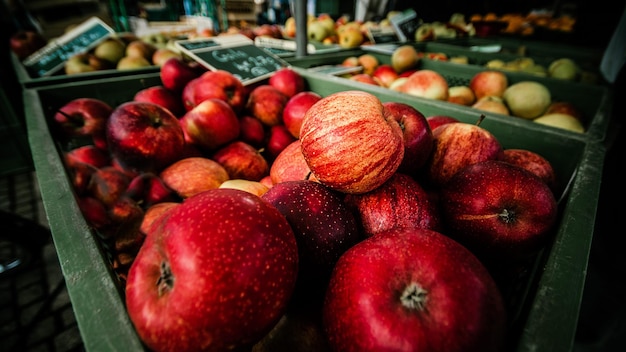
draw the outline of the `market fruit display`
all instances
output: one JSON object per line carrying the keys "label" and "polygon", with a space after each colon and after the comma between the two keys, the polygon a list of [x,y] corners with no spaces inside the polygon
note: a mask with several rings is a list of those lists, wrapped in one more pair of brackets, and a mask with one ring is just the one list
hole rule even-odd
{"label": "market fruit display", "polygon": [[[414,346],[425,343],[437,350],[445,346],[482,350],[499,350],[508,337],[510,278],[493,274],[494,266],[516,272],[548,245],[558,220],[554,193],[563,189],[549,159],[522,148],[508,150],[488,129],[444,114],[425,117],[416,106],[382,100],[372,93],[353,89],[320,96],[305,88],[289,98],[276,87],[299,81],[292,71],[286,80],[265,80],[241,90],[237,84],[228,87],[239,99],[208,98],[184,113],[175,116],[166,105],[167,100],[137,101],[138,92],[117,103],[94,99],[87,105],[81,97],[61,104],[59,110],[74,106],[75,122],[93,121],[97,128],[78,129],[62,114],[51,113],[50,126],[63,149],[63,161],[81,213],[103,244],[138,336],[152,350],[221,350],[227,346],[243,350],[262,350],[291,330],[293,339],[307,342],[306,333],[319,344],[342,350],[346,344],[358,350],[378,350],[394,332]],[[301,108],[291,122],[299,128],[299,135],[293,135],[283,116],[291,100]],[[186,88],[206,73],[200,73],[172,91],[183,103]],[[355,306],[358,297],[371,297],[370,303],[381,308],[368,312]],[[451,324],[422,324],[425,311],[434,313]],[[479,196],[488,204],[500,205],[499,212],[464,202]],[[187,122],[190,113],[206,104],[221,106]],[[386,321],[388,332],[363,334],[365,327]],[[387,297],[398,290],[407,294],[393,304]],[[401,305],[410,311],[404,318],[394,314]],[[501,240],[503,228],[508,228],[511,242]],[[266,91],[263,99],[253,97],[259,87]],[[472,304],[467,304],[467,292],[472,292]],[[215,85],[215,93],[226,88]],[[199,135],[213,135],[204,141]]]}

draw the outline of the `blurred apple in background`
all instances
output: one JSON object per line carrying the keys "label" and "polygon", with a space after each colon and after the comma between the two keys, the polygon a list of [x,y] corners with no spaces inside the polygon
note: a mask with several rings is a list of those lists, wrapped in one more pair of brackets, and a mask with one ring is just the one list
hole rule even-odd
{"label": "blurred apple in background", "polygon": [[266,131],[264,126],[261,121],[254,117],[248,115],[244,115],[239,117],[240,133],[238,139],[251,145],[255,147],[260,148],[265,144],[266,138]]}
{"label": "blurred apple in background", "polygon": [[363,34],[359,28],[347,28],[344,30],[338,32],[338,45],[343,48],[354,48],[360,46],[363,42],[365,38]]}
{"label": "blurred apple in background", "polygon": [[299,139],[296,139],[281,152],[274,160],[270,167],[270,176],[273,184],[277,184],[284,181],[297,180],[311,179],[311,171],[301,151],[301,143]]}
{"label": "blurred apple in background", "polygon": [[484,70],[486,71],[481,71],[475,74],[471,79],[468,86],[474,93],[476,100],[478,100],[485,96],[493,96],[502,97],[509,84],[507,75],[501,71],[493,70]]}
{"label": "blurred apple in background", "polygon": [[258,119],[266,126],[272,126],[282,124],[282,114],[289,97],[273,86],[268,84],[263,84],[254,88],[249,94],[246,104],[246,109],[250,114]]}
{"label": "blurred apple in background", "polygon": [[379,65],[380,63],[376,56],[372,54],[366,53],[367,54],[362,54],[357,57],[358,65],[363,67],[363,69],[362,73],[368,74],[368,75],[372,76],[374,72]]}
{"label": "blurred apple in background", "polygon": [[152,58],[157,49],[154,45],[142,40],[134,40],[126,45],[125,54],[126,57],[137,57],[142,58],[149,62]]}
{"label": "blurred apple in background", "polygon": [[126,45],[121,39],[113,37],[109,37],[95,47],[93,54],[99,58],[107,60],[111,65],[111,67],[115,66],[119,61],[125,54]]}
{"label": "blurred apple in background", "polygon": [[125,56],[119,60],[116,66],[117,70],[129,70],[138,69],[151,66],[151,62],[147,59],[143,57],[139,56]]}
{"label": "blurred apple in background", "polygon": [[581,74],[581,69],[576,63],[576,62],[569,58],[561,58],[556,60],[552,61],[548,67],[548,72],[549,76],[553,78],[567,80],[571,81],[575,81],[579,79]]}
{"label": "blurred apple in background", "polygon": [[435,71],[426,69],[422,69],[417,71],[410,75],[407,79],[399,88],[400,92],[415,96],[432,99],[447,101],[448,97],[448,91],[449,87],[445,78],[439,73]]}
{"label": "blurred apple in background", "polygon": [[235,113],[240,113],[245,106],[247,95],[246,88],[236,76],[228,71],[224,70],[217,70],[215,71],[206,71],[200,77],[189,82],[187,87],[183,88],[183,102],[188,111],[189,110],[208,99],[219,99],[229,104]]}
{"label": "blurred apple in background", "polygon": [[200,76],[200,71],[196,66],[192,65],[181,58],[170,58],[160,66],[160,76],[163,86],[175,92],[182,92],[186,85],[192,80]]}
{"label": "blurred apple in background", "polygon": [[584,124],[586,121],[584,113],[577,107],[573,103],[565,101],[553,101],[548,107],[544,113],[544,115],[555,113],[559,113],[566,114],[570,115],[574,117]]}
{"label": "blurred apple in background", "polygon": [[14,54],[16,55],[19,60],[23,60],[38,50],[42,48],[47,45],[47,40],[38,32],[31,30],[20,30],[10,36],[9,41],[9,45]]}
{"label": "blurred apple in background", "polygon": [[322,98],[321,95],[312,91],[305,91],[298,93],[289,99],[285,105],[283,111],[283,123],[294,138],[299,138],[303,118],[310,107]]}
{"label": "blurred apple in background", "polygon": [[408,45],[402,45],[397,48],[392,52],[391,61],[391,65],[398,74],[400,74],[410,69],[416,68],[418,64],[420,59],[417,51],[414,46],[406,44]]}
{"label": "blurred apple in background", "polygon": [[332,189],[347,193],[364,193],[372,190],[386,182],[397,170],[402,161],[404,152],[404,141],[401,128],[393,116],[386,113],[382,103],[375,95],[362,91],[341,91],[324,97],[307,111],[300,132],[300,137],[302,152],[309,167],[318,180]]}
{"label": "blurred apple in background", "polygon": [[482,98],[478,99],[475,103],[471,105],[471,107],[479,110],[506,115],[510,115],[509,110],[503,99],[497,96],[483,96]]}
{"label": "blurred apple in background", "polygon": [[568,114],[558,113],[552,113],[544,115],[537,118],[533,119],[533,122],[540,124],[563,129],[574,132],[581,133],[585,133],[585,128],[578,119]]}
{"label": "blurred apple in background", "polygon": [[92,136],[104,133],[107,120],[113,111],[113,108],[107,103],[102,100],[94,98],[76,98],[64,104],[54,115],[54,119],[55,123],[65,135],[74,137],[79,136]]}
{"label": "blurred apple in background", "polygon": [[534,81],[520,81],[509,86],[504,92],[502,97],[505,103],[508,107],[511,114],[515,116],[529,119],[533,119],[543,114],[551,103],[551,94],[547,87],[541,83]]}
{"label": "blurred apple in background", "polygon": [[352,75],[348,78],[351,80],[366,84],[375,85],[375,86],[379,86],[379,82],[372,77],[371,75],[363,73],[359,73]]}
{"label": "blurred apple in background", "polygon": [[373,71],[372,76],[380,85],[384,87],[388,87],[399,77],[398,74],[392,66],[388,64],[381,64]]}
{"label": "blurred apple in background", "polygon": [[473,91],[467,86],[453,86],[448,88],[448,102],[466,106],[470,106],[475,103],[476,97]]}
{"label": "blurred apple in background", "polygon": [[298,73],[292,69],[288,67],[284,67],[274,72],[269,78],[268,83],[277,89],[290,98],[296,94],[301,92],[305,90],[305,82],[304,78]]}
{"label": "blurred apple in background", "polygon": [[168,48],[158,48],[154,53],[151,59],[152,63],[157,66],[162,67],[165,62],[171,58],[178,58],[182,59],[183,58],[181,54],[180,53]]}
{"label": "blurred apple in background", "polygon": [[150,102],[161,106],[167,109],[179,118],[183,116],[185,112],[181,97],[173,91],[162,86],[151,86],[138,91],[134,96],[133,101]]}
{"label": "blurred apple in background", "polygon": [[265,147],[263,153],[267,158],[268,160],[272,161],[289,145],[297,139],[292,135],[284,124],[279,124],[274,126],[269,127],[268,138],[266,142]]}

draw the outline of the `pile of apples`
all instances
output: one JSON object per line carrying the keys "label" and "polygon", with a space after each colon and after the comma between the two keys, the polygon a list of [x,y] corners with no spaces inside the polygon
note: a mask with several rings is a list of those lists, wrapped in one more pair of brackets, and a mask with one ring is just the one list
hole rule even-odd
{"label": "pile of apples", "polygon": [[[390,64],[381,64],[377,57],[369,53],[345,58],[341,64],[348,67],[361,66],[363,71],[350,74],[345,77],[365,84],[377,85],[410,95],[467,106],[483,111],[527,119],[538,123],[581,133],[585,132],[585,126],[588,121],[582,112],[573,102],[554,100],[549,89],[540,82],[531,80],[519,81],[511,85],[504,71],[497,69],[486,69],[475,74],[466,85],[450,86],[442,73],[428,69],[419,69],[418,64],[425,56],[411,45],[402,45],[393,51]],[[430,53],[428,57],[438,60],[447,61],[445,54]]]}
{"label": "pile of apples", "polygon": [[161,66],[161,86],[144,88],[131,100],[113,107],[95,98],[77,98],[62,105],[50,123],[63,146],[69,146],[63,156],[82,214],[111,250],[113,267],[124,290],[128,314],[143,342],[153,351],[242,350],[262,351],[295,350],[379,351],[384,348],[431,351],[458,350],[502,351],[508,337],[507,274],[532,258],[549,240],[557,220],[556,175],[549,160],[527,149],[505,149],[495,136],[478,124],[463,123],[451,116],[425,116],[414,107],[398,102],[383,102],[366,91],[348,90],[323,97],[307,89],[305,79],[291,68],[279,69],[267,80],[246,87],[228,71],[208,71],[174,57]]}
{"label": "pile of apples", "polygon": [[168,59],[172,57],[182,57],[182,55],[165,36],[153,36],[140,38],[130,33],[123,33],[106,39],[91,50],[87,52],[75,54],[66,61],[64,68],[65,74],[70,75],[88,72],[113,69],[122,70],[129,70],[142,68],[152,66],[160,66]]}

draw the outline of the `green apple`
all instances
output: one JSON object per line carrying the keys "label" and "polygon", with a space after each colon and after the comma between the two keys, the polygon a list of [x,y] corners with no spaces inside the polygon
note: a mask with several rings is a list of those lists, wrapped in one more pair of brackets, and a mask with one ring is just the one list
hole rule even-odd
{"label": "green apple", "polygon": [[559,128],[564,129],[571,131],[580,133],[584,133],[585,131],[584,127],[580,121],[574,117],[568,114],[560,113],[553,113],[544,115],[533,120],[535,122],[541,124]]}
{"label": "green apple", "polygon": [[94,50],[94,55],[102,59],[104,59],[115,65],[121,58],[125,56],[126,45],[119,39],[115,38],[109,38],[104,41],[96,46]]}
{"label": "green apple", "polygon": [[549,65],[548,70],[549,76],[554,78],[573,81],[577,80],[580,76],[581,71],[579,67],[572,59],[566,58],[561,58],[556,60],[555,60]]}
{"label": "green apple", "polygon": [[119,60],[116,69],[121,70],[136,69],[150,66],[153,64],[149,61],[143,57],[137,56],[125,56]]}

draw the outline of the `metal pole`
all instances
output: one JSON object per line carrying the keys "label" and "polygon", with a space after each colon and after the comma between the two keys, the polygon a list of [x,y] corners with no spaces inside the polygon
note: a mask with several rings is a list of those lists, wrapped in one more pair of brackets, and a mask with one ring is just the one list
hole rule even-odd
{"label": "metal pole", "polygon": [[307,55],[307,7],[306,0],[296,0],[294,5],[295,5],[296,36],[296,57],[303,57]]}

